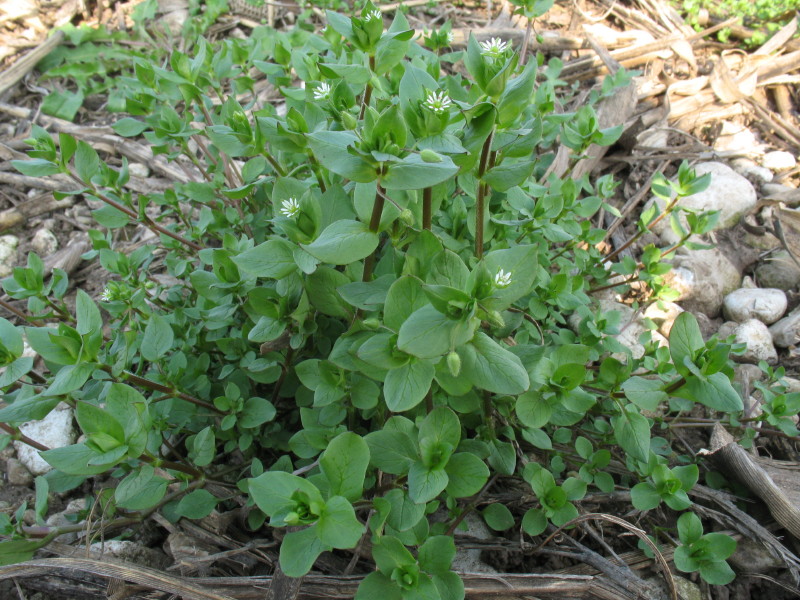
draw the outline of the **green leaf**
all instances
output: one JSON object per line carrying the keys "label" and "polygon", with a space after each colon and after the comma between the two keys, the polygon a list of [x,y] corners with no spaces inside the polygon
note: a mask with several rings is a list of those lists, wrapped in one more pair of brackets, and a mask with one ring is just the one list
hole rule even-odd
{"label": "green leaf", "polygon": [[483,509],[482,514],[487,525],[492,529],[496,531],[504,531],[514,526],[514,519],[512,513],[505,505],[496,502],[489,505]]}
{"label": "green leaf", "polygon": [[465,596],[465,590],[464,583],[458,573],[450,571],[446,572],[437,572],[431,576],[440,596],[441,600],[464,600]]}
{"label": "green leaf", "polygon": [[54,449],[39,453],[41,457],[57,470],[70,475],[93,475],[102,473],[108,470],[108,465],[90,465],[89,461],[96,457],[97,453],[88,448],[85,444],[77,444]]}
{"label": "green leaf", "polygon": [[680,314],[675,320],[669,334],[670,353],[676,368],[682,375],[688,375],[687,369],[684,365],[684,360],[687,359],[691,362],[695,354],[705,346],[699,326],[696,319],[690,312],[687,311]]}
{"label": "green leaf", "polygon": [[677,523],[677,529],[679,538],[683,544],[689,545],[699,540],[703,534],[703,529],[701,520],[694,512],[686,512],[679,517]]}
{"label": "green leaf", "polygon": [[536,536],[544,532],[547,526],[547,517],[541,509],[529,509],[522,518],[522,529],[529,535]]}
{"label": "green leaf", "polygon": [[34,554],[38,549],[46,544],[46,540],[39,541],[17,540],[9,541],[0,542],[0,566],[4,566],[26,561],[31,560]]}
{"label": "green leaf", "polygon": [[68,365],[61,368],[56,375],[51,384],[42,394],[46,396],[56,396],[68,394],[82,387],[89,378],[95,369],[95,365],[91,363],[81,363],[74,365]]}
{"label": "green leaf", "polygon": [[384,322],[386,326],[395,331],[399,331],[404,322],[417,310],[428,304],[427,298],[422,290],[422,285],[418,279],[409,275],[405,275],[394,281],[388,291],[384,306]]}
{"label": "green leaf", "polygon": [[[20,357],[24,350],[24,344],[21,330],[17,329],[13,324],[4,318],[0,318],[0,349],[5,349],[5,352],[9,355],[12,360]],[[6,358],[1,352],[0,354],[0,361]]]}
{"label": "green leaf", "polygon": [[494,393],[515,395],[525,392],[530,384],[528,374],[518,357],[502,347],[484,333],[478,332],[470,344],[464,348],[463,357],[463,374],[477,387]]}
{"label": "green leaf", "polygon": [[381,573],[376,571],[368,574],[359,584],[357,592],[355,596],[355,600],[375,600],[379,598],[382,600],[403,600],[403,595],[401,589],[388,577]]}
{"label": "green leaf", "polygon": [[488,480],[490,472],[486,464],[471,452],[463,452],[452,455],[445,468],[450,480],[446,489],[447,493],[456,498],[471,496],[478,493]]}
{"label": "green leaf", "polygon": [[321,131],[306,135],[308,143],[319,162],[329,170],[350,180],[361,183],[367,183],[375,180],[377,176],[375,169],[361,157],[355,156],[348,151],[348,146],[355,145],[358,139],[355,135],[349,132],[335,131]]}
{"label": "green leaf", "polygon": [[177,506],[177,512],[182,516],[189,519],[201,519],[209,515],[215,509],[218,500],[210,493],[206,490],[202,489],[197,489],[184,496],[179,502]]}
{"label": "green leaf", "polygon": [[456,549],[453,537],[446,535],[437,535],[427,539],[423,545],[419,548],[418,557],[418,561],[422,569],[431,574],[445,573],[449,571],[453,560],[456,554]]}
{"label": "green leaf", "polygon": [[118,506],[131,510],[145,510],[153,507],[162,499],[166,492],[168,480],[155,474],[155,469],[149,465],[144,465],[139,467],[122,480],[115,490],[115,498]]}
{"label": "green leaf", "polygon": [[100,160],[96,150],[87,143],[83,141],[78,141],[77,148],[74,158],[74,164],[76,173],[81,180],[87,183],[100,172]]}
{"label": "green leaf", "polygon": [[209,465],[213,459],[216,453],[215,438],[214,433],[211,426],[207,426],[192,438],[190,449],[190,458],[196,466],[201,467]]}
{"label": "green leaf", "polygon": [[718,372],[706,377],[705,381],[693,375],[688,377],[686,384],[673,393],[677,396],[700,403],[712,409],[729,413],[735,413],[743,410],[743,402],[739,394],[733,387],[727,376],[723,372]]}
{"label": "green leaf", "polygon": [[530,61],[521,75],[508,82],[504,91],[501,96],[497,106],[498,114],[498,122],[501,126],[506,127],[511,124],[527,107],[530,103],[537,72],[537,66]]}
{"label": "green leaf", "polygon": [[84,100],[84,93],[80,90],[76,92],[64,91],[57,90],[50,93],[45,97],[40,106],[43,113],[57,118],[69,121],[73,121]]}
{"label": "green leaf", "polygon": [[281,569],[288,577],[301,577],[308,573],[321,553],[329,549],[318,537],[315,525],[301,530],[287,533],[282,542],[279,555]]}
{"label": "green leaf", "polygon": [[680,571],[689,573],[699,570],[700,564],[691,555],[691,548],[685,545],[681,545],[676,548],[673,555],[673,561],[676,568]]}
{"label": "green leaf", "polygon": [[397,568],[412,566],[416,565],[417,561],[409,551],[399,539],[393,536],[386,535],[377,539],[373,545],[373,557],[378,568],[381,572],[390,574]]}
{"label": "green leaf", "polygon": [[412,439],[405,433],[400,431],[382,430],[367,434],[365,438],[370,450],[370,460],[374,466],[390,474],[397,475],[405,475],[418,456],[418,451]]}
{"label": "green leaf", "polygon": [[635,485],[631,490],[631,501],[634,507],[638,510],[645,511],[656,508],[660,504],[662,499],[660,495],[653,485],[647,482],[643,482]]}
{"label": "green leaf", "polygon": [[102,226],[111,229],[117,229],[126,226],[131,218],[128,215],[113,206],[108,205],[104,205],[101,207],[92,211],[92,217]]}
{"label": "green leaf", "polygon": [[351,220],[339,220],[326,227],[317,239],[311,244],[302,246],[308,253],[323,262],[338,265],[345,265],[367,257],[376,249],[379,241],[378,235],[370,230],[366,225],[360,222]]}
{"label": "green leaf", "polygon": [[417,503],[426,503],[436,498],[447,486],[449,479],[448,475],[444,469],[430,469],[420,462],[415,462],[409,471],[408,479],[409,495],[412,500]]}
{"label": "green leaf", "polygon": [[443,155],[441,162],[430,163],[424,161],[420,155],[415,153],[409,155],[399,162],[389,163],[386,174],[381,178],[381,184],[385,189],[408,190],[415,190],[433,186],[450,179],[459,169],[448,156]]}
{"label": "green leaf", "polygon": [[355,501],[361,498],[366,471],[370,461],[370,450],[366,441],[357,434],[350,432],[344,432],[332,440],[320,458],[320,468],[330,484],[330,494],[342,496],[348,500]]}
{"label": "green leaf", "polygon": [[163,317],[154,313],[150,317],[145,328],[140,350],[143,357],[147,360],[153,362],[165,357],[166,353],[171,349],[174,339],[174,334],[170,323]]}
{"label": "green leaf", "polygon": [[86,292],[79,289],[76,295],[76,316],[77,322],[76,329],[80,335],[84,335],[93,333],[102,335],[102,319],[98,308]]}
{"label": "green leaf", "polygon": [[735,578],[735,573],[726,561],[716,561],[701,564],[699,570],[701,577],[708,583],[714,585],[726,585],[732,582]]}
{"label": "green leaf", "polygon": [[553,413],[552,406],[544,399],[539,391],[532,390],[519,396],[516,402],[515,411],[520,421],[526,426],[535,429],[541,428],[548,423]]}
{"label": "green leaf", "polygon": [[125,118],[118,120],[112,127],[117,134],[123,137],[134,137],[139,135],[149,127],[146,123],[130,117],[125,117]]}
{"label": "green leaf", "polygon": [[453,448],[457,447],[461,439],[461,422],[455,412],[449,408],[444,406],[440,406],[433,409],[423,421],[420,426],[419,433],[419,440],[428,439],[432,440],[440,444],[448,444]]}
{"label": "green leaf", "polygon": [[276,409],[270,401],[259,397],[251,397],[245,401],[243,409],[237,416],[237,422],[240,427],[247,428],[255,428],[274,419],[277,413]]}
{"label": "green leaf", "polygon": [[76,406],[75,416],[83,432],[93,441],[98,436],[102,436],[103,444],[102,450],[107,451],[119,445],[125,444],[125,432],[119,421],[106,410],[84,401],[79,401]]}
{"label": "green leaf", "polygon": [[323,544],[336,548],[345,549],[355,547],[364,532],[365,527],[357,519],[351,503],[345,498],[341,496],[334,496],[328,500],[316,525],[318,537]]}
{"label": "green leaf", "polygon": [[34,358],[26,356],[18,358],[6,366],[4,371],[0,375],[0,388],[3,388],[12,384],[32,370]]}
{"label": "green leaf", "polygon": [[413,359],[398,368],[390,370],[386,376],[384,386],[384,394],[387,407],[393,412],[402,412],[416,407],[425,397],[430,388],[436,369],[429,363]]}
{"label": "green leaf", "polygon": [[536,164],[534,160],[523,160],[515,162],[506,162],[491,168],[484,174],[483,181],[493,189],[499,192],[504,192],[526,181],[531,175]]}
{"label": "green leaf", "polygon": [[34,177],[44,177],[57,174],[62,171],[56,163],[40,158],[25,160],[15,160],[11,161],[12,166],[25,176]]}
{"label": "green leaf", "polygon": [[425,516],[426,504],[418,504],[411,501],[406,491],[399,489],[392,489],[383,498],[389,503],[390,509],[386,522],[390,526],[398,532],[403,532],[412,528]]}
{"label": "green leaf", "polygon": [[615,438],[622,448],[626,452],[638,460],[646,462],[647,460],[650,448],[650,425],[647,419],[642,415],[627,410],[620,416],[612,418],[612,422]]}
{"label": "green leaf", "polygon": [[631,377],[622,384],[622,389],[627,399],[643,410],[655,411],[661,403],[668,400],[668,395],[663,390],[664,384],[660,380],[654,379],[648,379],[641,377]]}
{"label": "green leaf", "polygon": [[251,275],[275,279],[281,279],[296,271],[297,267],[293,254],[296,247],[286,240],[280,239],[267,241],[236,256],[232,257],[233,262],[242,270]]}
{"label": "green leaf", "polygon": [[471,331],[466,323],[448,318],[429,304],[413,312],[409,318],[400,326],[397,344],[399,349],[420,358],[434,358],[446,353],[452,348],[466,342]]}
{"label": "green leaf", "polygon": [[308,495],[310,501],[322,502],[322,497],[320,492],[313,483],[300,477],[281,471],[268,471],[255,478],[247,480],[249,493],[259,508],[269,517],[287,507],[295,507],[295,502],[291,497],[298,491],[303,492]]}

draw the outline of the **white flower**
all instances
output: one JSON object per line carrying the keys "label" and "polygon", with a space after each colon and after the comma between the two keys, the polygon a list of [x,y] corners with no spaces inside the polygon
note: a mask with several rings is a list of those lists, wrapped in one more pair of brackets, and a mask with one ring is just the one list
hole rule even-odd
{"label": "white flower", "polygon": [[452,104],[451,100],[444,91],[434,92],[429,91],[426,99],[422,104],[423,106],[436,113],[445,113]]}
{"label": "white flower", "polygon": [[300,208],[299,203],[296,198],[290,198],[287,200],[282,201],[282,207],[280,210],[281,214],[287,217],[294,217],[300,212]]}
{"label": "white flower", "polygon": [[103,291],[100,296],[100,300],[104,302],[110,302],[111,300],[111,291],[107,286]]}
{"label": "white flower", "polygon": [[495,276],[494,281],[496,287],[500,288],[504,288],[508,287],[511,283],[512,277],[510,272],[506,272],[502,269],[500,269]]}
{"label": "white flower", "polygon": [[382,20],[382,15],[381,11],[377,9],[367,13],[363,18],[365,22],[369,22],[373,20]]}
{"label": "white flower", "polygon": [[499,38],[494,37],[487,41],[479,42],[482,49],[482,54],[487,55],[493,58],[498,58],[506,51],[508,44]]}
{"label": "white flower", "polygon": [[452,44],[454,40],[454,35],[452,31],[453,30],[451,30],[447,32],[446,37],[446,43],[448,46],[452,45]]}
{"label": "white flower", "polygon": [[321,82],[313,91],[313,96],[315,100],[323,100],[329,98],[331,91],[331,86],[325,82]]}

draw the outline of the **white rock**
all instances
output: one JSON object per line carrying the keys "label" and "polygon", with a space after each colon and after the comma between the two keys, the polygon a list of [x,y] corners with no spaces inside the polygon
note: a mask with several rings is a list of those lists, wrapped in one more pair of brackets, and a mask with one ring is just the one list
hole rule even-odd
{"label": "white rock", "polygon": [[765,154],[762,159],[762,166],[773,171],[782,171],[791,169],[795,167],[797,162],[795,157],[792,153],[784,151],[773,151]]}
{"label": "white rock", "polygon": [[[52,449],[71,445],[74,441],[76,436],[73,420],[73,411],[68,405],[61,403],[42,420],[29,422],[20,426],[20,432],[32,439]],[[43,475],[53,469],[39,454],[39,451],[19,441],[15,441],[14,445],[19,459],[33,475]]]}
{"label": "white rock", "polygon": [[19,238],[12,235],[0,236],[0,278],[4,278],[11,275],[16,264],[17,258],[17,248],[19,244]]}
{"label": "white rock", "polygon": [[714,144],[715,150],[728,151],[744,152],[752,156],[756,156],[764,153],[763,146],[756,137],[752,130],[742,125],[725,120],[722,124],[721,132]]}
{"label": "white rock", "polygon": [[128,166],[130,175],[133,177],[146,178],[150,175],[150,170],[146,165],[139,163],[130,163]]}
{"label": "white rock", "polygon": [[644,317],[653,321],[658,326],[658,330],[663,336],[668,337],[673,324],[678,315],[685,310],[674,302],[664,301],[657,301],[648,306],[644,313]]}
{"label": "white rock", "polygon": [[739,287],[741,283],[741,274],[726,256],[716,249],[692,250],[682,251],[675,257],[673,270],[665,275],[665,283],[680,294],[678,298],[684,308],[693,312],[701,312],[712,318],[719,314],[725,296]]}
{"label": "white rock", "polygon": [[751,319],[757,319],[768,325],[774,323],[785,313],[788,303],[785,292],[779,289],[742,288],[732,292],[725,297],[723,303],[723,314],[727,319],[741,323]]}
{"label": "white rock", "polygon": [[734,360],[741,362],[746,362],[755,364],[763,360],[770,364],[776,364],[778,358],[769,329],[764,323],[756,319],[750,319],[738,325],[735,331],[736,343],[742,343],[746,345],[746,351],[741,355],[733,355]]}
{"label": "white rock", "polygon": [[50,230],[43,228],[37,230],[32,239],[31,242],[32,249],[42,258],[52,255],[58,248],[58,241],[55,235]]}
{"label": "white rock", "polygon": [[6,462],[6,476],[9,484],[24,486],[28,486],[33,483],[34,477],[26,467],[18,459],[10,458]]}
{"label": "white rock", "polygon": [[[463,548],[457,541],[456,546],[456,554],[452,563],[452,570],[460,572],[493,573],[497,573],[497,570],[483,561],[481,557],[482,551],[479,549],[469,549]],[[481,540],[491,540],[495,537],[482,518],[473,511],[468,513],[463,522],[467,525],[466,535]],[[460,534],[456,534],[457,538]]]}
{"label": "white rock", "polygon": [[775,345],[781,348],[785,348],[796,345],[800,340],[800,308],[797,308],[786,316],[775,323],[769,329]]}
{"label": "white rock", "polygon": [[[698,177],[708,173],[712,178],[706,190],[679,200],[678,206],[701,211],[719,210],[720,214],[715,229],[725,229],[735,226],[743,215],[749,212],[756,206],[757,200],[756,192],[752,184],[725,164],[712,162],[696,165],[695,170]],[[671,245],[679,242],[679,236],[671,229],[669,218],[665,218],[653,227],[653,232],[659,235],[663,243]],[[663,200],[654,196],[647,203],[648,208],[654,201],[662,211],[666,205]],[[681,216],[681,222],[687,227],[685,217]]]}
{"label": "white rock", "polygon": [[749,159],[743,158],[739,158],[732,161],[731,164],[735,171],[741,175],[747,178],[751,181],[759,185],[772,182],[774,175],[770,169],[759,165]]}
{"label": "white rock", "polygon": [[767,288],[774,288],[786,291],[792,290],[800,284],[800,269],[787,251],[783,250],[773,254],[755,269],[755,277],[760,285]]}
{"label": "white rock", "polygon": [[163,552],[158,550],[149,548],[135,542],[126,540],[109,540],[104,542],[98,542],[92,543],[89,547],[91,551],[99,553],[105,556],[110,556],[128,562],[139,565],[156,569],[162,569],[166,567],[170,561]]}

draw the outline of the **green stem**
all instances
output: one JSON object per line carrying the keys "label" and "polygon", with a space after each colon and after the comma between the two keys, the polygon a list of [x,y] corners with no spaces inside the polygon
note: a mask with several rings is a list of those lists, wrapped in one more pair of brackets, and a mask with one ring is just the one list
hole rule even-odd
{"label": "green stem", "polygon": [[[359,119],[360,120],[364,118],[365,111],[370,102],[371,98],[372,90],[371,82],[367,82],[363,98],[360,112]],[[374,55],[369,57],[369,63],[370,71],[374,73],[375,67],[375,59]]]}
{"label": "green stem", "polygon": [[427,187],[423,189],[423,201],[422,224],[424,230],[431,230],[432,212],[432,187]]}
{"label": "green stem", "polygon": [[475,244],[475,255],[479,260],[483,257],[484,243],[484,208],[485,196],[488,186],[485,186],[481,180],[486,171],[494,132],[493,130],[489,135],[484,143],[481,154],[478,173],[478,186],[476,202]]}
{"label": "green stem", "polygon": [[[383,190],[378,183],[369,226],[370,231],[377,233],[380,226],[380,221],[385,202]],[[365,260],[362,282],[367,282],[371,280],[378,250],[377,247]]]}

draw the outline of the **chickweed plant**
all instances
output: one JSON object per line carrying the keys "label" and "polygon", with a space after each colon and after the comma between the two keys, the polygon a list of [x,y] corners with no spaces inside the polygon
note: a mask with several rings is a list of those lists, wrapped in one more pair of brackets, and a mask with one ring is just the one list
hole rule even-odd
{"label": "chickweed plant", "polygon": [[[731,384],[730,344],[702,339],[696,320],[686,312],[673,325],[669,348],[643,338],[644,356],[635,356],[617,340],[619,313],[600,313],[593,298],[603,288],[624,292],[634,280],[663,296],[669,250],[646,246],[641,261],[600,252],[604,232],[590,221],[615,191],[613,178],[555,177],[549,169],[560,145],[571,149],[573,165],[592,144],[610,145],[621,129],[599,130],[593,104],[627,81],[619,75],[606,81],[577,112],[564,112],[560,98],[570,91],[558,77],[561,62],[536,56],[520,67],[517,53],[506,40],[469,41],[464,52],[448,52],[449,25],[418,43],[401,12],[390,23],[371,2],[352,17],[330,12],[322,34],[258,28],[249,39],[198,43],[159,66],[137,58],[134,76],[124,81],[127,116],[113,126],[120,136],[144,138],[154,152],[185,166],[195,178],[158,193],[138,194],[127,189],[128,164],[113,169],[86,142],[32,128],[30,159],[14,163],[27,176],[66,174],[81,185],[75,193],[101,202],[89,254],[111,278],[100,297],[71,293],[64,271],[45,276],[41,259],[33,254],[2,283],[7,295],[28,305],[0,321],[1,411],[5,440],[20,439],[19,424],[44,417],[63,401],[73,408],[83,437],[73,446],[39,450],[54,470],[37,481],[36,526],[25,525],[21,514],[0,516],[0,562],[23,561],[60,534],[87,526],[46,527],[47,491],[68,492],[91,478],[112,479],[95,498],[106,518],[88,531],[138,522],[157,511],[174,522],[244,505],[252,531],[283,529],[279,565],[292,578],[307,573],[323,551],[344,554],[369,541],[375,569],[367,562],[357,598],[463,598],[465,588],[450,566],[456,550],[453,535],[470,511],[480,512],[496,529],[521,528],[524,536],[537,536],[578,516],[585,494],[631,488],[634,507],[644,511],[660,506],[674,517],[693,508],[688,492],[698,479],[697,459],[672,446],[670,427],[699,402],[734,425],[743,403]],[[658,176],[653,191],[665,199],[666,210],[643,213],[633,243],[676,210],[676,201],[708,184],[683,164],[674,182]],[[717,541],[692,524],[679,530],[685,546],[679,568],[720,576],[726,552],[702,553]],[[525,486],[534,500],[520,513],[482,500],[508,485]],[[276,105],[238,102],[253,89],[252,68],[260,70],[284,97]],[[151,229],[150,243],[127,253],[116,248],[117,234],[134,223]],[[689,229],[672,219],[684,243],[713,227],[714,215],[690,215]],[[25,341],[41,357],[38,363],[23,353]]]}

